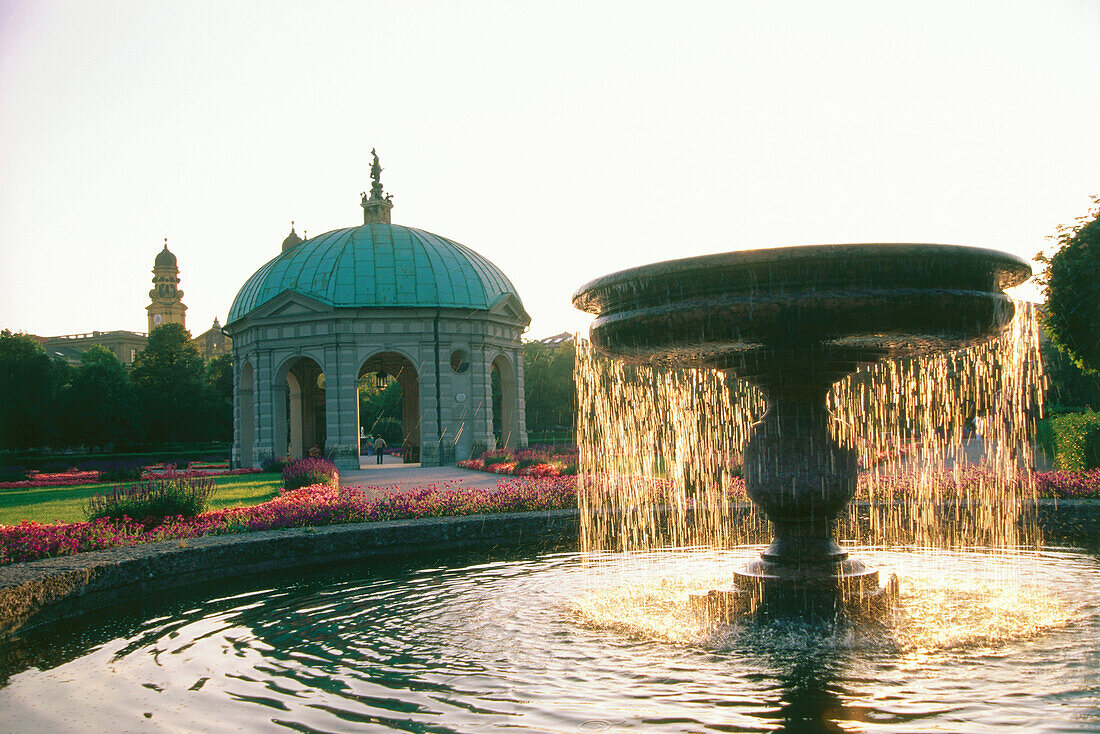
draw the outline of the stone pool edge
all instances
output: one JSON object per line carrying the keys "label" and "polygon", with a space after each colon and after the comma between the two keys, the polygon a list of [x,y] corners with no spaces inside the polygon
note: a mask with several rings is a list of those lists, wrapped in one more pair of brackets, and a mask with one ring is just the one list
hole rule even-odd
{"label": "stone pool edge", "polygon": [[509,546],[576,538],[579,522],[579,510],[563,510],[475,515],[335,525],[210,536],[165,541],[18,563],[0,567],[0,640],[38,626],[100,610],[143,596],[195,585],[280,570],[315,568],[358,560],[391,558],[420,553]]}
{"label": "stone pool edge", "polygon": [[[351,561],[465,549],[500,547],[578,538],[579,510],[564,510],[474,515],[337,525],[221,535],[158,542],[0,566],[0,642],[21,631],[106,608],[141,596],[283,569],[308,569]],[[1100,500],[1039,500],[1035,518],[1047,537],[1100,537]],[[750,506],[738,503],[738,511],[751,512]]]}

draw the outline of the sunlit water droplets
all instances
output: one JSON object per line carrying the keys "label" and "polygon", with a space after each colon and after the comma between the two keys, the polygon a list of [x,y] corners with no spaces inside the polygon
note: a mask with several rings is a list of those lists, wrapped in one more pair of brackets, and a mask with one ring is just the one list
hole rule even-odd
{"label": "sunlit water droplets", "polygon": [[[836,437],[857,448],[864,472],[849,517],[838,529],[837,538],[880,547],[911,543],[924,547],[1034,547],[1039,541],[1033,528],[1021,521],[1021,512],[1034,503],[1032,439],[1043,383],[1035,308],[1021,301],[1009,329],[986,344],[954,352],[886,361],[865,367],[833,386],[829,399]],[[715,371],[627,365],[599,355],[582,340],[577,349],[579,488],[583,549],[630,551],[689,545],[724,547],[762,541],[769,535],[766,524],[757,513],[731,509],[727,496],[738,488],[741,453],[751,427],[766,409],[761,392],[746,383]]]}
{"label": "sunlit water droplets", "polygon": [[[896,552],[872,557],[878,562],[889,564],[898,572],[902,591],[898,603],[873,623],[835,630],[832,646],[897,653],[900,666],[923,667],[954,653],[977,654],[995,653],[1073,622],[1076,612],[1057,593],[1031,579],[1007,585],[995,576],[988,553],[904,554]],[[616,578],[613,574],[567,605],[572,615],[584,626],[608,630],[633,638],[716,650],[737,648],[744,634],[773,636],[796,637],[801,634],[820,635],[822,630],[771,624],[767,629],[753,628],[749,622],[726,623],[695,613],[690,596],[729,586],[728,567],[737,560],[725,555],[702,564],[686,555],[683,562],[691,568],[683,572],[669,570],[678,564],[665,558],[656,572],[641,571],[636,564]],[[1024,561],[1032,573],[1044,562],[1030,554]],[[738,550],[740,562],[745,562],[747,549]]]}

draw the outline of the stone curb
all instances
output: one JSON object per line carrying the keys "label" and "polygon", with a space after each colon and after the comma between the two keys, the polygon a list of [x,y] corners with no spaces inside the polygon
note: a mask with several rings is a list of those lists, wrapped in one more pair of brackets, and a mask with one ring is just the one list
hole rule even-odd
{"label": "stone curb", "polygon": [[39,560],[0,567],[0,639],[33,627],[101,609],[132,599],[206,582],[244,577],[264,572],[325,566],[349,561],[410,555],[417,553],[536,543],[576,537],[579,517],[577,509],[520,513],[492,514],[300,528],[165,541]]}

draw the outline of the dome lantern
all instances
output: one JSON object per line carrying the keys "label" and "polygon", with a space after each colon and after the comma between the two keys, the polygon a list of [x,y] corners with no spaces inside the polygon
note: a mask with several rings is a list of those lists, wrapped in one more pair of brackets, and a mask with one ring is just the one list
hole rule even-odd
{"label": "dome lantern", "polygon": [[294,223],[292,220],[290,234],[285,238],[282,244],[281,249],[282,252],[286,252],[298,245],[304,240],[297,235],[294,227]]}

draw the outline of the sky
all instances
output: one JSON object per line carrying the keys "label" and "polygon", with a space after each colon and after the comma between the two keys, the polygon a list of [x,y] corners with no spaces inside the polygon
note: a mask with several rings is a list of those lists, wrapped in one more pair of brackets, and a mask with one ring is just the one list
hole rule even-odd
{"label": "sky", "polygon": [[395,221],[460,241],[495,262],[510,277],[532,318],[528,339],[586,328],[588,317],[571,308],[571,293],[594,277],[650,262],[739,249],[834,242],[934,242],[1000,248],[1030,260],[1059,226],[1085,214],[1100,188],[1099,3],[1094,0],[863,2],[663,1],[331,2],[0,0],[0,327],[48,336],[117,329],[145,331],[152,263],[165,238],[178,258],[188,326],[194,335],[225,318],[239,287],[278,251],[292,221],[311,236],[363,222],[358,193],[369,189],[370,150],[378,149]]}

